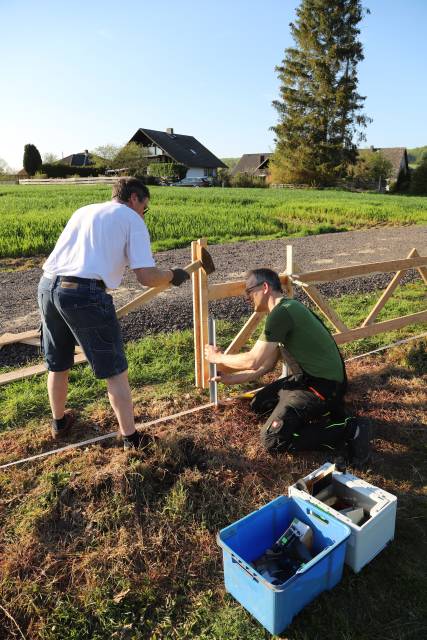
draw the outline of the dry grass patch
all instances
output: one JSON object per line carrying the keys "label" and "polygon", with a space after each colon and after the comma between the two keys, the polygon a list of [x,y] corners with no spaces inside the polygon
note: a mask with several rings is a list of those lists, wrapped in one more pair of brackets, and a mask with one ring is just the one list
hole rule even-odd
{"label": "dry grass patch", "polygon": [[[325,453],[270,457],[259,446],[259,421],[250,413],[247,401],[235,401],[224,407],[200,412],[149,428],[154,443],[144,452],[124,453],[114,440],[0,472],[0,596],[4,609],[12,614],[27,640],[139,638],[263,639],[262,629],[238,606],[223,595],[222,562],[215,538],[218,530],[288,490],[287,486],[325,461]],[[425,377],[417,377],[405,363],[409,349],[350,363],[349,410],[371,417],[375,425],[373,464],[359,476],[398,495],[397,540],[357,576],[346,569],[341,585],[314,602],[298,616],[286,635],[291,640],[311,640],[322,637],[327,624],[329,637],[362,640],[375,637],[399,640],[423,637],[427,612],[426,579],[419,562],[427,551],[427,539],[422,517],[427,514],[425,492],[427,439]],[[8,458],[49,446],[48,439],[35,440],[18,429],[2,441],[3,450],[15,446]],[[189,399],[163,400],[152,404],[141,398],[137,402],[138,416],[145,419],[180,411]],[[0,624],[5,638],[20,637],[14,622],[0,608]],[[91,417],[101,431],[111,430],[110,411],[93,409]],[[75,437],[88,437],[87,425],[82,424]],[[351,625],[346,613],[351,605]]]}

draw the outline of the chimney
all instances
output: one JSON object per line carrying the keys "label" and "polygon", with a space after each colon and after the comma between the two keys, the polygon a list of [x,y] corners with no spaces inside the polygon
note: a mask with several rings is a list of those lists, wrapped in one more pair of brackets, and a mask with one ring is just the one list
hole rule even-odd
{"label": "chimney", "polygon": [[167,128],[166,131],[167,134],[172,135],[174,134],[174,132],[173,128]]}

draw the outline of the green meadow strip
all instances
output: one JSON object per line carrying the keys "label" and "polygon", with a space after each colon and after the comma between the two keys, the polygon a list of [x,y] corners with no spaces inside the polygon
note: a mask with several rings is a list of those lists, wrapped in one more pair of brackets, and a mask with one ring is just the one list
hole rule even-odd
{"label": "green meadow strip", "polygon": [[[427,198],[396,196],[377,194],[360,194],[329,190],[243,189],[214,188],[200,189],[165,187],[151,187],[152,200],[149,213],[146,218],[154,251],[183,247],[199,237],[206,237],[210,243],[216,243],[306,235],[365,228],[381,225],[427,224]],[[111,187],[104,185],[72,185],[54,186],[0,185],[0,258],[21,257],[47,254],[53,247],[66,222],[75,209],[88,204],[108,200],[111,195]]]}

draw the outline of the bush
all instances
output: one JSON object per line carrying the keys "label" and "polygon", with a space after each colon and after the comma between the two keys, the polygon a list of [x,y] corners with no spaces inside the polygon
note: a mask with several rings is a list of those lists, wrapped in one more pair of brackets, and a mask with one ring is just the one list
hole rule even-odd
{"label": "bush", "polygon": [[154,176],[144,175],[146,174],[139,174],[137,171],[133,176],[139,179],[145,184],[148,185],[158,185],[159,183],[159,179]]}
{"label": "bush", "polygon": [[268,184],[264,178],[257,176],[252,176],[248,174],[244,173],[239,173],[230,179],[230,187],[247,188],[267,188]]}
{"label": "bush", "polygon": [[424,159],[421,163],[413,172],[411,179],[410,193],[416,195],[427,195],[427,159]]}
{"label": "bush", "polygon": [[163,163],[155,162],[149,164],[147,170],[147,175],[150,176],[164,179],[171,178],[175,178],[179,180],[185,177],[188,168],[184,165],[179,163]]}
{"label": "bush", "polygon": [[81,167],[69,166],[64,164],[46,163],[41,166],[41,172],[50,178],[65,178],[73,176],[84,177],[104,175],[106,167]]}

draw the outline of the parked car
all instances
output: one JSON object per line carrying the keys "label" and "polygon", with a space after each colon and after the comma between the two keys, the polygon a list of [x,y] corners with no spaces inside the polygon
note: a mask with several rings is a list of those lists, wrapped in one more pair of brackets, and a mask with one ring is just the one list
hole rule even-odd
{"label": "parked car", "polygon": [[210,187],[211,185],[210,181],[206,178],[202,177],[187,177],[177,182],[172,186],[191,187]]}

